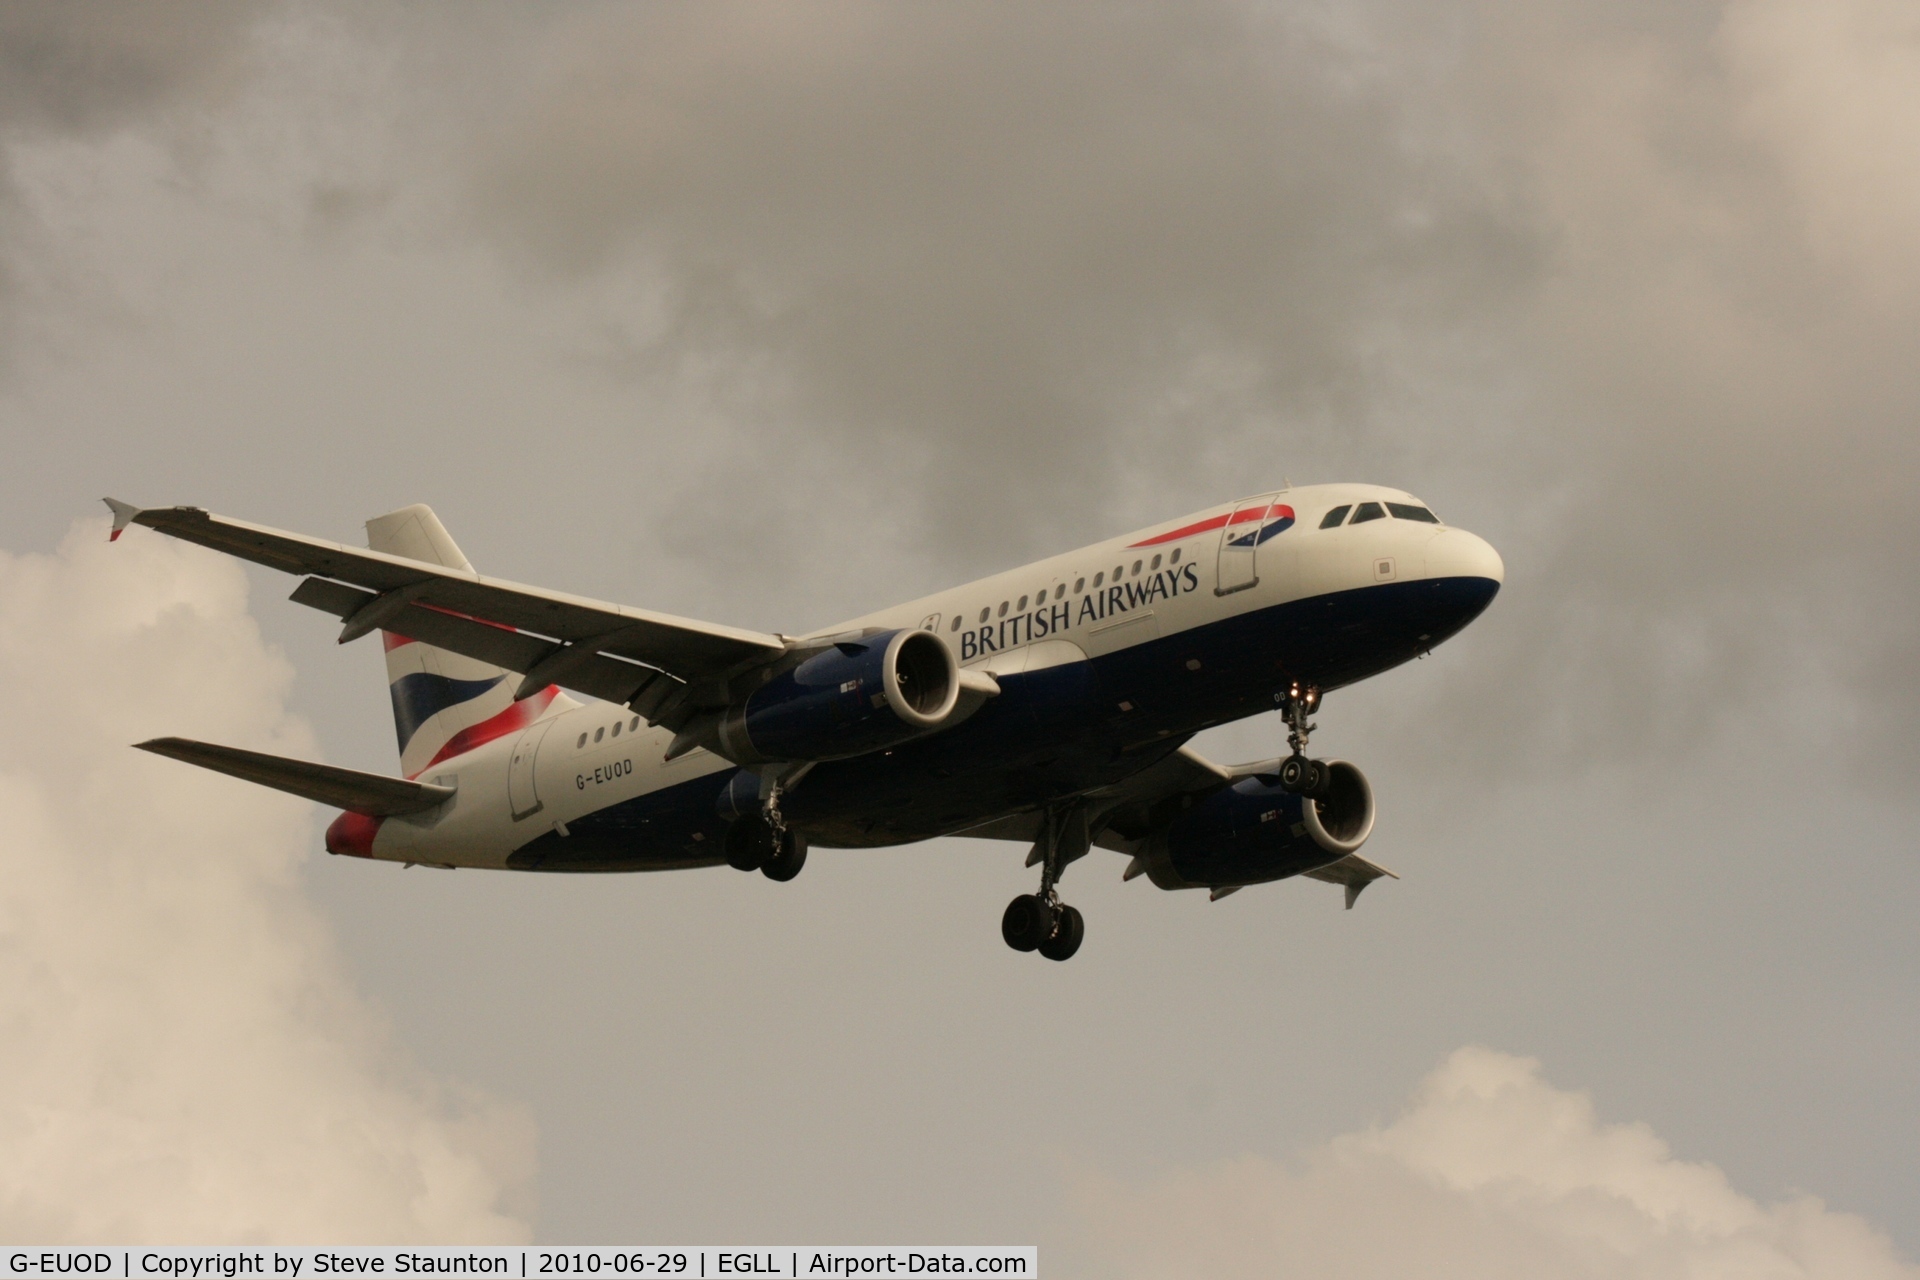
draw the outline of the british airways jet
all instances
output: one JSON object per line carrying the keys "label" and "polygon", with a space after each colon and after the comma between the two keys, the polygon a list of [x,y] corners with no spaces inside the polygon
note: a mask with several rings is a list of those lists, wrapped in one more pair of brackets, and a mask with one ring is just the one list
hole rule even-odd
{"label": "british airways jet", "polygon": [[[426,505],[369,520],[367,551],[180,507],[144,510],[111,499],[114,538],[135,524],[302,577],[290,599],[342,619],[341,642],[382,634],[403,777],[382,776],[177,738],[146,741],[141,748],[343,809],[325,833],[329,853],[436,867],[597,873],[727,866],[786,882],[801,872],[809,846],[873,848],[956,834],[1029,843],[1039,891],[1014,898],[1001,922],[1008,946],[1064,961],[1081,946],[1083,917],[1057,895],[1062,871],[1094,848],[1116,851],[1161,889],[1205,888],[1215,897],[1299,874],[1345,886],[1347,907],[1384,869],[1358,856],[1375,823],[1373,791],[1355,765],[1306,755],[1322,696],[1426,653],[1480,615],[1504,581],[1499,554],[1404,491],[1327,484],[1246,498],[797,637],[710,624],[480,576]],[[1289,756],[1235,767],[1214,764],[1184,745],[1200,729],[1276,709],[1289,727]]]}

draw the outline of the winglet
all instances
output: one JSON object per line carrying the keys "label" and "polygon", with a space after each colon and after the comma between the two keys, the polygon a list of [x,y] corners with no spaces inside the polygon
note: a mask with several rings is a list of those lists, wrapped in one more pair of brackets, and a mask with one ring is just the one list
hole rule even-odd
{"label": "winglet", "polygon": [[110,497],[102,499],[113,513],[114,519],[109,541],[116,541],[128,525],[140,514],[142,510],[130,504]]}

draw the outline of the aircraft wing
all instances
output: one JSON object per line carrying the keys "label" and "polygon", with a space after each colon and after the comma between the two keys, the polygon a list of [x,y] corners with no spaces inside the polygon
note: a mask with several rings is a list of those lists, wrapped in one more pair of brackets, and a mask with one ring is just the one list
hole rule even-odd
{"label": "aircraft wing", "polygon": [[[1183,745],[1153,764],[1118,783],[1087,793],[1088,817],[1094,846],[1136,856],[1145,840],[1186,805],[1248,776],[1276,774],[1280,760],[1270,760],[1232,766],[1220,766]],[[1398,878],[1397,874],[1353,853],[1302,875],[1345,887],[1348,910],[1368,884],[1382,877]],[[956,834],[970,837],[1030,841],[1039,839],[1045,816],[1035,813],[1016,814]],[[1138,873],[1140,864],[1136,861],[1128,870],[1127,879]],[[1215,892],[1217,898],[1235,890],[1229,888]],[[1029,866],[1036,863],[1038,855],[1029,857]]]}
{"label": "aircraft wing", "polygon": [[691,620],[529,586],[230,519],[191,507],[142,509],[111,499],[115,538],[130,522],[287,573],[306,575],[291,599],[343,619],[342,643],[379,628],[523,673],[520,697],[553,683],[631,706],[652,721],[667,721],[688,704],[687,689],[785,654],[786,641],[775,635]]}
{"label": "aircraft wing", "polygon": [[[1170,819],[1183,795],[1198,798],[1231,784],[1240,774],[1211,762],[1183,745],[1149,766],[1119,782],[1087,792],[1088,824],[1094,846],[1130,854],[1160,821]],[[1045,818],[1037,811],[1012,815],[957,833],[968,837],[1027,841],[1037,839]]]}

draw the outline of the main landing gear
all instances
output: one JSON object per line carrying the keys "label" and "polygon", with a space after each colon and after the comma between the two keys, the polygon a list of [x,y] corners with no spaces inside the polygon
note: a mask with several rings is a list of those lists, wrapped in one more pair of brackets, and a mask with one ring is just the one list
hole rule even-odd
{"label": "main landing gear", "polygon": [[1278,773],[1279,785],[1287,792],[1311,798],[1326,798],[1331,788],[1332,774],[1324,762],[1307,758],[1304,753],[1311,733],[1317,726],[1309,722],[1309,717],[1319,706],[1321,695],[1318,687],[1294,682],[1281,700],[1283,714],[1289,727],[1288,741],[1292,752],[1281,764]]}
{"label": "main landing gear", "polygon": [[727,828],[724,844],[725,857],[729,865],[744,872],[759,870],[770,880],[784,882],[794,879],[804,866],[808,854],[804,836],[788,828],[779,810],[780,788],[775,782],[760,813],[739,818]]}
{"label": "main landing gear", "polygon": [[1066,961],[1078,951],[1084,936],[1084,919],[1078,910],[1059,901],[1055,887],[1065,865],[1088,852],[1090,841],[1084,807],[1074,806],[1071,810],[1048,812],[1028,864],[1039,863],[1043,868],[1039,893],[1015,897],[1002,916],[1002,937],[1015,951],[1036,952],[1053,961]]}

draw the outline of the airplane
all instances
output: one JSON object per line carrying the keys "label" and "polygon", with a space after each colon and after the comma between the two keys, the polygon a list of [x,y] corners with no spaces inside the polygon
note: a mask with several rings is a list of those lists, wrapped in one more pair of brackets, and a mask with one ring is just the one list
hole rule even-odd
{"label": "airplane", "polygon": [[[1372,788],[1356,765],[1306,754],[1324,695],[1426,654],[1482,614],[1504,583],[1503,560],[1483,538],[1447,525],[1410,493],[1372,485],[1328,484],[1256,494],[796,637],[708,623],[480,576],[427,505],[414,505],[368,521],[365,550],[214,515],[193,506],[143,509],[110,498],[113,540],[134,524],[301,577],[290,599],[341,619],[341,644],[379,632],[383,644],[403,776],[391,777],[171,737],[137,747],[342,809],[324,836],[328,853],[432,867],[564,872],[656,871],[726,865],[784,883],[800,873],[810,847],[879,847],[956,835],[1026,842],[1040,887],[1013,899],[1001,917],[1004,942],[1061,962],[1080,949],[1085,919],[1057,893],[1063,870],[1096,847],[1127,857],[1123,878],[1221,896],[1298,874],[1344,886],[1348,910],[1368,883],[1392,873],[1358,855],[1376,820]],[[1186,745],[1200,730],[1275,709],[1288,727],[1288,756],[1228,768]]]}

